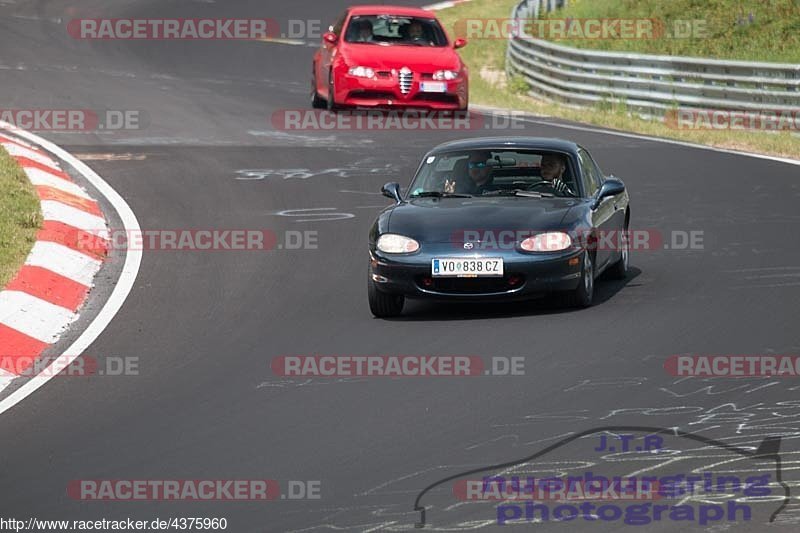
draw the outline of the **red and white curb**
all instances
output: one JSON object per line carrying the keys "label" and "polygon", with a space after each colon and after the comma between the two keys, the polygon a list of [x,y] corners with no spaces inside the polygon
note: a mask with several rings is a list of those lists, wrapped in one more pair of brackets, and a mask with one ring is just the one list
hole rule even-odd
{"label": "red and white curb", "polygon": [[37,147],[14,137],[0,134],[0,144],[19,164],[35,187],[40,200],[43,223],[34,245],[23,266],[0,294],[0,371],[0,390],[5,389],[13,379],[29,371],[35,360],[50,346],[58,340],[61,334],[76,318],[106,255],[106,248],[92,251],[80,249],[77,238],[81,231],[107,235],[106,222],[98,204],[63,171],[58,163]]}
{"label": "red and white curb", "polygon": [[[0,143],[19,163],[34,186],[40,199],[43,224],[32,250],[17,275],[0,293],[0,392],[22,373],[28,372],[36,359],[57,341],[68,327],[77,317],[107,254],[107,245],[102,244],[108,237],[106,220],[97,202],[70,178],[48,152],[69,164],[88,180],[114,207],[127,231],[139,231],[138,222],[124,199],[84,163],[49,141],[0,121]],[[120,276],[108,300],[95,318],[73,344],[46,369],[33,377],[0,402],[1,414],[40,387],[78,357],[105,328],[122,305],[133,285],[141,260],[141,251],[127,251]],[[88,233],[102,238],[85,240],[92,242],[92,250],[82,246],[81,235]]]}

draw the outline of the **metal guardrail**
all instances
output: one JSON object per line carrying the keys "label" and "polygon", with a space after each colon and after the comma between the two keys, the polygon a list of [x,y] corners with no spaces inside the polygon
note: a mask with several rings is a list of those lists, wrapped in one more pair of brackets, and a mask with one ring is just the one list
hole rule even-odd
{"label": "metal guardrail", "polygon": [[[652,116],[660,116],[673,108],[716,109],[771,115],[776,112],[800,113],[800,64],[765,63],[596,51],[568,47],[532,37],[524,32],[525,24],[519,23],[509,41],[506,66],[507,74],[521,76],[527,82],[533,95],[576,106],[591,106],[603,102],[624,102],[627,108]],[[540,14],[564,5],[567,0],[523,0],[513,9],[512,18],[519,21],[538,18]]]}

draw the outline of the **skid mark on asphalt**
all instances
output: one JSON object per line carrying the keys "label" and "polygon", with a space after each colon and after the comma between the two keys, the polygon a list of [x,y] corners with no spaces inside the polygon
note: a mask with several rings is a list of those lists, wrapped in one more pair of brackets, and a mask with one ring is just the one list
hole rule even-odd
{"label": "skid mark on asphalt", "polygon": [[243,181],[260,181],[269,178],[275,178],[284,180],[295,179],[307,179],[325,176],[340,178],[347,178],[362,177],[366,175],[380,175],[389,177],[398,175],[398,170],[395,165],[387,164],[377,167],[361,162],[342,167],[314,170],[307,168],[261,169],[241,169],[236,171],[236,179]]}
{"label": "skid mark on asphalt", "polygon": [[621,388],[633,386],[639,386],[644,385],[648,378],[645,377],[614,377],[616,378],[600,379],[585,379],[574,385],[563,390],[563,392],[569,392],[580,389],[595,389],[603,387],[617,388]]}
{"label": "skid mark on asphalt", "polygon": [[[680,405],[664,405],[654,397],[653,405],[535,412],[491,427],[495,432],[491,438],[462,442],[463,449],[496,456],[498,448],[542,447],[576,434],[575,427],[590,426],[601,420],[610,424],[626,423],[632,419],[667,428],[684,429],[695,434],[715,433],[715,439],[727,445],[753,451],[770,435],[780,435],[783,440],[781,448],[782,480],[770,478],[768,485],[772,495],[764,499],[754,498],[747,503],[761,511],[779,504],[785,487],[792,488],[791,501],[776,518],[775,525],[798,524],[800,509],[794,490],[799,487],[800,453],[797,449],[800,436],[800,399],[777,402],[759,400],[756,393],[782,385],[774,380],[753,380],[730,382],[680,378],[655,391],[679,401]],[[741,472],[763,472],[761,463],[750,464],[730,451],[702,442],[689,441],[679,448],[670,445],[661,456],[653,451],[605,451],[590,457],[579,450],[570,451],[564,456],[545,461],[537,460],[512,466],[492,474],[503,476],[560,472],[565,476],[577,471],[612,469],[615,476],[672,475],[675,467],[688,473],[715,472],[719,475]],[[414,486],[422,488],[434,477],[482,466],[467,462],[455,464],[439,464],[425,468],[415,468],[352,495],[363,504],[305,511],[319,517],[317,524],[293,531],[368,530],[376,528],[393,531],[412,530],[415,516],[409,513],[410,505],[402,505],[402,499],[410,497]],[[445,487],[435,495],[437,504],[425,505],[428,512],[437,518],[435,524],[428,523],[425,528],[433,531],[479,529],[497,526],[494,514],[493,504],[482,502],[448,502],[449,490]],[[603,389],[635,389],[647,384],[647,377],[622,377],[583,380],[565,389],[569,392],[584,395]],[[538,431],[545,420],[551,428],[554,421],[560,421],[566,430],[557,435],[543,437]],[[707,494],[679,496],[673,503],[677,505],[712,501]],[[713,401],[716,396],[734,394],[737,402]],[[493,508],[485,516],[473,516],[480,505]],[[576,441],[595,447],[588,436]],[[610,436],[619,431],[605,431]],[[715,498],[728,498],[720,493]]]}
{"label": "skid mark on asphalt", "polygon": [[[746,289],[783,288],[800,286],[800,267],[792,266],[774,266],[772,267],[747,268],[732,270],[726,270],[725,273],[734,274],[735,280],[741,283],[740,285],[734,285],[730,288],[739,290]],[[785,283],[780,281],[785,279]]]}
{"label": "skid mark on asphalt", "polygon": [[64,19],[56,17],[43,17],[36,15],[12,14],[11,13],[10,18],[12,18],[28,22],[49,22],[55,24],[62,24]]}
{"label": "skid mark on asphalt", "polygon": [[291,146],[314,147],[334,147],[338,148],[347,147],[357,147],[374,144],[375,140],[368,138],[351,138],[348,136],[328,135],[320,136],[316,135],[291,133],[273,130],[248,130],[247,134],[252,136],[269,138],[271,142],[286,142]]}
{"label": "skid mark on asphalt", "polygon": [[234,146],[235,142],[220,141],[212,138],[207,139],[172,137],[127,137],[118,139],[110,139],[105,141],[107,145],[154,146],[222,146],[229,145]]}
{"label": "skid mark on asphalt", "polygon": [[298,388],[310,386],[321,386],[334,384],[353,383],[364,382],[369,381],[365,378],[343,378],[316,380],[311,378],[302,380],[293,380],[289,379],[285,380],[267,381],[261,382],[255,389],[270,388]]}
{"label": "skid mark on asphalt", "polygon": [[143,154],[119,153],[75,153],[75,157],[85,161],[141,161],[147,159],[147,155]]}

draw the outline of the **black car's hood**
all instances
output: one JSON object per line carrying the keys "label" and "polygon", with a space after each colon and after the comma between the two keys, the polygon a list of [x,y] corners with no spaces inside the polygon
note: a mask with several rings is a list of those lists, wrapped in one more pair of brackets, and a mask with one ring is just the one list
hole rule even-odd
{"label": "black car's hood", "polygon": [[561,223],[569,209],[578,203],[576,199],[556,198],[543,198],[503,197],[501,198],[436,198],[418,199],[394,207],[391,211],[386,231],[404,235],[422,242],[452,242],[466,231],[479,231],[482,236],[484,231],[543,231],[561,228]]}

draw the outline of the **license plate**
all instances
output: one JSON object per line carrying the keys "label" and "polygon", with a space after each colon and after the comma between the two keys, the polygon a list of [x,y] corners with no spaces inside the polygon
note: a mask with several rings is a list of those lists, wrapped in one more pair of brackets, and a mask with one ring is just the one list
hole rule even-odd
{"label": "license plate", "polygon": [[443,82],[420,82],[420,88],[422,92],[445,93],[447,89],[447,84]]}
{"label": "license plate", "polygon": [[503,277],[503,258],[436,258],[432,260],[432,277]]}

